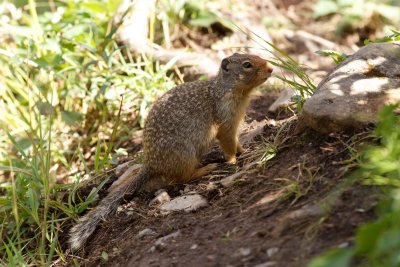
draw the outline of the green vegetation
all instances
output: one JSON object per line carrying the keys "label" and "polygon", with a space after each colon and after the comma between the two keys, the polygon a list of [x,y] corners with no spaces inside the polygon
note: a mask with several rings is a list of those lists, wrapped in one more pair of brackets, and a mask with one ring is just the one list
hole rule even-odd
{"label": "green vegetation", "polygon": [[[300,111],[306,99],[311,96],[316,89],[316,87],[313,81],[309,75],[305,71],[303,67],[294,59],[288,54],[277,46],[270,42],[264,39],[260,36],[254,33],[253,32],[251,38],[264,49],[271,53],[272,58],[268,62],[279,69],[285,70],[293,76],[289,77],[282,74],[274,74],[275,77],[282,81],[293,89],[297,94],[291,99],[296,103],[297,111]],[[242,29],[238,28],[238,30],[244,31]]]}
{"label": "green vegetation", "polygon": [[[382,109],[379,115],[379,123],[374,133],[380,140],[380,144],[369,148],[362,155],[360,159],[360,168],[351,175],[350,179],[358,178],[356,180],[369,185],[380,186],[382,191],[380,196],[381,200],[378,206],[378,218],[374,221],[360,226],[357,231],[355,241],[355,246],[351,248],[338,248],[330,250],[309,264],[309,267],[325,267],[336,266],[347,267],[347,266],[396,267],[400,266],[400,260],[399,256],[400,246],[400,226],[398,222],[400,221],[400,147],[400,118],[394,111],[399,107],[391,105]],[[352,259],[357,260],[357,264],[351,264]]]}
{"label": "green vegetation", "polygon": [[398,25],[400,22],[400,8],[397,0],[388,0],[384,1],[374,0],[319,0],[314,7],[314,17],[318,18],[329,15],[339,15],[341,18],[336,28],[336,34],[342,36],[347,32],[355,30],[355,28],[367,25],[375,25],[375,27],[382,25]]}
{"label": "green vegetation", "polygon": [[344,53],[332,50],[319,50],[315,52],[323,56],[327,56],[331,58],[336,64],[338,64],[347,58],[349,56]]}
{"label": "green vegetation", "polygon": [[[144,57],[134,58],[129,52],[118,46],[114,40],[115,27],[111,21],[119,2],[110,0],[100,2],[68,1],[54,11],[37,14],[35,1],[29,1],[29,12],[13,12],[11,6],[3,5],[3,15],[9,18],[7,27],[13,38],[2,43],[0,50],[0,113],[0,166],[5,178],[1,181],[0,212],[1,227],[0,264],[9,266],[48,265],[57,257],[64,258],[59,243],[59,233],[65,226],[65,222],[81,213],[94,199],[105,181],[84,200],[76,199],[77,184],[62,185],[83,179],[83,173],[96,175],[116,161],[119,155],[127,154],[123,149],[116,149],[133,133],[132,129],[142,126],[147,110],[158,94],[176,85],[168,72],[173,62],[163,67]],[[64,174],[62,180],[55,181],[58,174]]]}

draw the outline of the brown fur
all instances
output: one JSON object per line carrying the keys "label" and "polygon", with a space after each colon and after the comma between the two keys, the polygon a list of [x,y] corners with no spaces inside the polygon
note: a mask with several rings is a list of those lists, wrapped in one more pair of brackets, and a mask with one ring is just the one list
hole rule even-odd
{"label": "brown fur", "polygon": [[98,224],[113,213],[126,192],[133,193],[140,191],[151,191],[165,186],[172,183],[185,183],[202,176],[215,168],[216,164],[199,167],[202,155],[208,151],[214,140],[218,139],[227,161],[231,163],[236,163],[236,152],[244,152],[238,140],[238,127],[245,114],[251,91],[257,86],[265,82],[271,74],[272,70],[264,59],[253,55],[235,54],[222,61],[220,70],[217,76],[209,81],[200,81],[182,84],[172,89],[162,96],[153,106],[146,121],[144,132],[144,166],[138,175],[128,175],[126,180],[121,182],[92,210],[79,220],[78,224],[71,229],[70,246],[75,250],[80,248],[95,230]]}

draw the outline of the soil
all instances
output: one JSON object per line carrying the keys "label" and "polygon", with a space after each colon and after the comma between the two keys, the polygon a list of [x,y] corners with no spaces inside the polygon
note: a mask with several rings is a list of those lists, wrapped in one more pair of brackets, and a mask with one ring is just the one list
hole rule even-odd
{"label": "soil", "polygon": [[[154,196],[147,193],[127,200],[117,214],[102,224],[88,243],[84,251],[77,255],[81,266],[265,266],[306,266],[311,259],[329,248],[352,246],[356,227],[374,217],[373,207],[376,200],[373,193],[374,189],[366,186],[350,183],[346,173],[350,172],[352,155],[348,148],[364,138],[365,133],[335,134],[325,136],[309,130],[297,134],[297,118],[289,114],[277,121],[271,115],[265,116],[267,108],[277,96],[276,92],[267,92],[252,101],[243,131],[247,140],[245,146],[248,150],[239,157],[237,165],[224,164],[221,151],[215,146],[205,158],[203,163],[220,162],[219,169],[192,184],[172,186],[166,189],[171,198],[196,192],[208,199],[209,205],[195,212],[175,212],[163,215],[157,207],[149,207],[149,203]],[[229,187],[224,187],[218,182],[232,173],[246,169],[238,181]],[[276,153],[270,153],[272,159],[260,164],[260,159],[270,147],[276,147]],[[155,233],[139,237],[138,233],[145,229],[151,229]],[[158,240],[171,234],[175,236],[162,241]],[[343,194],[334,194],[339,191]]]}

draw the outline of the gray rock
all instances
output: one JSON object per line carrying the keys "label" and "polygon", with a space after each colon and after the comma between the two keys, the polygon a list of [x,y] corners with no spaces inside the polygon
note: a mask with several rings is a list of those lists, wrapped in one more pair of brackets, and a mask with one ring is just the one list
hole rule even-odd
{"label": "gray rock", "polygon": [[250,248],[240,248],[239,251],[238,251],[241,256],[245,257],[249,256],[252,252],[252,249]]}
{"label": "gray rock", "polygon": [[279,250],[279,248],[277,247],[272,247],[268,249],[267,248],[267,253],[268,257],[271,257],[276,254]]}
{"label": "gray rock", "polygon": [[320,206],[312,204],[307,204],[300,208],[291,212],[286,214],[278,220],[275,227],[271,233],[271,235],[275,238],[279,237],[285,230],[295,225],[300,223],[309,218],[314,217],[319,217],[324,215],[325,211]]}
{"label": "gray rock", "polygon": [[292,99],[291,98],[297,93],[291,88],[287,88],[283,90],[280,93],[279,97],[275,100],[273,104],[272,103],[268,109],[268,111],[274,113],[289,106],[289,105],[293,103]]}
{"label": "gray rock", "polygon": [[176,231],[170,234],[163,237],[159,238],[155,241],[155,245],[156,247],[159,246],[165,246],[168,240],[169,241],[170,239],[174,239],[181,235],[181,231],[179,230]]}
{"label": "gray rock", "polygon": [[396,103],[400,102],[400,42],[394,42],[392,43],[382,43],[370,44],[364,47],[341,63],[332,71],[327,76],[318,86],[314,94],[305,102],[300,119],[300,122],[317,131],[324,133],[336,132],[348,129],[354,129],[362,127],[370,123],[375,123],[377,118],[377,113],[380,108],[387,104]]}
{"label": "gray rock", "polygon": [[240,171],[240,172],[235,173],[220,180],[220,182],[224,187],[228,187],[232,185],[237,181],[243,176],[245,172],[244,171]]}
{"label": "gray rock", "polygon": [[170,239],[175,239],[179,236],[181,235],[181,231],[179,230],[176,231],[163,237],[157,239],[154,244],[149,250],[149,252],[162,251],[167,247],[168,243],[170,243],[173,241]]}
{"label": "gray rock", "polygon": [[150,201],[149,206],[154,206],[162,204],[167,203],[171,200],[169,194],[164,190],[160,191],[159,189],[159,191],[155,198]]}
{"label": "gray rock", "polygon": [[146,236],[152,236],[156,235],[156,232],[153,230],[149,228],[144,228],[146,229],[141,230],[137,235],[138,238],[142,238]]}
{"label": "gray rock", "polygon": [[336,247],[341,248],[346,248],[350,246],[350,243],[348,242],[344,242],[340,244]]}
{"label": "gray rock", "polygon": [[176,211],[182,211],[180,210],[189,211],[194,211],[200,208],[204,207],[208,205],[208,201],[205,198],[198,194],[193,194],[195,195],[187,195],[181,196],[171,200],[170,202],[165,203],[160,206],[161,211],[167,211],[165,212]]}
{"label": "gray rock", "polygon": [[273,261],[267,261],[269,262],[265,262],[260,264],[255,265],[254,267],[268,267],[277,266],[277,262]]}

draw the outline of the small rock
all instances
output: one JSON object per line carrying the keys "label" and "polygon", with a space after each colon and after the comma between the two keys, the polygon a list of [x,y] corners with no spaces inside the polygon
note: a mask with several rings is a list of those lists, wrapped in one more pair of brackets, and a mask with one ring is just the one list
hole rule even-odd
{"label": "small rock", "polygon": [[345,248],[349,247],[350,244],[348,242],[344,242],[340,244],[336,247],[341,248]]}
{"label": "small rock", "polygon": [[186,185],[183,191],[183,192],[187,194],[188,193],[191,191],[189,186],[187,185]]}
{"label": "small rock", "polygon": [[214,255],[208,255],[206,256],[209,261],[212,261],[216,259],[216,256]]}
{"label": "small rock", "polygon": [[237,180],[243,176],[245,172],[243,171],[239,171],[241,172],[238,172],[222,179],[221,178],[220,182],[224,187],[228,187],[234,184]]}
{"label": "small rock", "polygon": [[166,192],[166,190],[162,188],[160,189],[158,189],[154,194],[154,196],[158,196],[160,194],[164,192]]}
{"label": "small rock", "polygon": [[244,257],[246,257],[250,255],[252,251],[251,248],[240,248],[239,250],[239,254]]}
{"label": "small rock", "polygon": [[169,202],[171,199],[169,195],[166,191],[161,191],[155,198],[150,201],[149,206],[153,206],[163,204]]}
{"label": "small rock", "polygon": [[181,233],[181,231],[179,230],[176,231],[166,236],[159,238],[155,241],[155,245],[156,247],[159,246],[165,246],[166,242],[170,239],[174,239],[180,235]]}
{"label": "small rock", "polygon": [[275,113],[281,109],[283,109],[290,105],[293,102],[291,98],[297,93],[291,88],[287,88],[281,91],[279,96],[269,108],[268,111],[274,113]]}
{"label": "small rock", "polygon": [[156,235],[156,232],[153,230],[149,228],[144,228],[146,229],[141,230],[137,235],[138,238],[142,238],[146,236],[152,236]]}
{"label": "small rock", "polygon": [[294,225],[302,222],[302,221],[311,217],[318,217],[323,215],[324,214],[324,210],[320,207],[316,205],[311,204],[307,204],[301,208],[293,211],[285,215],[281,218],[279,220],[276,227],[273,229],[272,233],[271,233],[274,238],[279,237],[284,230]]}
{"label": "small rock", "polygon": [[208,201],[202,196],[198,194],[193,194],[195,195],[186,195],[175,198],[168,202],[161,205],[160,208],[163,211],[169,212],[172,211],[182,211],[180,210],[189,211],[194,211],[200,208],[204,207],[208,205]]}
{"label": "small rock", "polygon": [[268,257],[271,257],[276,254],[279,250],[279,248],[277,247],[272,247],[268,249],[267,252]]}
{"label": "small rock", "polygon": [[270,261],[266,262],[253,266],[254,267],[268,267],[277,266],[277,262],[273,261]]}
{"label": "small rock", "polygon": [[194,250],[198,248],[198,245],[197,244],[193,244],[190,248],[192,250]]}
{"label": "small rock", "polygon": [[209,182],[206,187],[207,192],[208,191],[212,191],[218,188],[217,184],[214,182]]}

